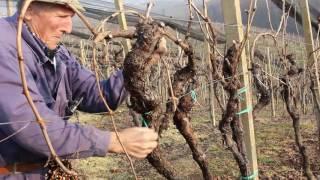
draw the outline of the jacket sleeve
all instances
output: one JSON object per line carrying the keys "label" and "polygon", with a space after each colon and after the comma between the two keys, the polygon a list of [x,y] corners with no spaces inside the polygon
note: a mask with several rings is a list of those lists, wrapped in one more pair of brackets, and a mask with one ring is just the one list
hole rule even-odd
{"label": "jacket sleeve", "polygon": [[[61,58],[69,59],[66,62],[69,81],[73,97],[73,99],[78,99],[82,97],[83,100],[79,107],[81,111],[94,113],[99,112],[106,112],[107,110],[100,96],[96,80],[94,73],[88,70],[79,64],[75,57],[68,52],[63,46],[62,48],[63,54]],[[114,72],[107,80],[101,80],[100,85],[102,92],[109,107],[114,110],[125,100],[129,93],[125,90],[123,77],[122,70]]]}
{"label": "jacket sleeve", "polygon": [[[0,101],[0,113],[1,115],[0,122],[5,123],[11,123],[8,125],[0,125],[0,130],[7,136],[9,136],[16,133],[17,134],[6,141],[13,141],[18,145],[26,150],[39,155],[39,157],[48,157],[50,154],[49,150],[39,126],[35,121],[36,120],[24,94],[21,83],[15,45],[9,44],[5,45],[1,43],[0,54],[0,92],[1,96]],[[110,136],[109,132],[99,130],[99,129],[89,126],[83,126],[76,124],[70,123],[61,119],[57,114],[47,107],[42,96],[37,88],[33,75],[27,65],[25,68],[26,76],[28,84],[28,88],[35,104],[40,114],[43,118],[46,124],[48,134],[52,142],[54,148],[59,156],[70,156],[75,153],[79,153],[77,157],[101,156],[105,156]],[[24,58],[32,57],[32,53],[27,55],[25,51]]]}

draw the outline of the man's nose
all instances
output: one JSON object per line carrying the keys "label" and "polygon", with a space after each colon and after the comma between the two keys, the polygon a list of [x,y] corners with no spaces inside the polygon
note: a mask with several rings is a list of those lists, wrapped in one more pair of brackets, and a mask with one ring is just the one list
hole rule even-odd
{"label": "man's nose", "polygon": [[62,31],[65,33],[69,33],[67,34],[71,33],[72,29],[72,25],[73,25],[71,16],[70,18],[66,18],[64,24],[63,22]]}

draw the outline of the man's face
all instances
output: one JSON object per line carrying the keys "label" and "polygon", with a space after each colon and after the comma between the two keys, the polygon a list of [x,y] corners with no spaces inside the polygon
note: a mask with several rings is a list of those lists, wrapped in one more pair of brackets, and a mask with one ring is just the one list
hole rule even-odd
{"label": "man's face", "polygon": [[33,33],[34,33],[47,45],[49,49],[55,49],[60,41],[64,33],[70,33],[72,29],[72,19],[74,12],[70,9],[66,7],[61,5],[49,4],[39,3],[35,3],[30,6],[27,12],[25,17],[25,21]]}

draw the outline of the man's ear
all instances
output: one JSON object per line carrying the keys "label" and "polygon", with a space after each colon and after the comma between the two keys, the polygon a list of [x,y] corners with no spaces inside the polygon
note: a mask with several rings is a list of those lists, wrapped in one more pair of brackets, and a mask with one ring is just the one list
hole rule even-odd
{"label": "man's ear", "polygon": [[34,12],[32,7],[30,6],[29,6],[25,14],[24,19],[24,20],[29,21],[32,19],[32,16]]}

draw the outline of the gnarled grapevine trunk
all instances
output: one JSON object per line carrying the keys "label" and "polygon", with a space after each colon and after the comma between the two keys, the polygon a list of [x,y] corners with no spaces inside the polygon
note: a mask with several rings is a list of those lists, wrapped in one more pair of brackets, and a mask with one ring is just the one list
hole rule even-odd
{"label": "gnarled grapevine trunk", "polygon": [[[136,30],[137,40],[131,52],[129,52],[125,59],[123,72],[125,80],[126,89],[131,93],[131,106],[133,110],[139,113],[147,123],[149,127],[154,129],[161,135],[162,130],[167,127],[169,115],[170,114],[174,113],[174,123],[189,145],[193,153],[193,157],[199,165],[203,173],[204,178],[208,180],[212,177],[209,171],[208,164],[203,153],[198,144],[191,127],[190,120],[191,120],[190,113],[193,106],[193,101],[190,94],[179,99],[178,103],[178,107],[173,113],[173,102],[171,101],[167,103],[167,110],[165,114],[161,107],[161,101],[154,88],[151,84],[155,73],[152,73],[152,67],[158,63],[162,54],[166,51],[163,36],[164,28],[157,23],[147,20],[147,21],[139,23]],[[174,76],[173,91],[174,96],[179,97],[187,93],[190,88],[195,88],[196,84],[194,79],[196,74],[193,52],[190,46],[184,50],[188,57],[188,65],[177,71]],[[177,173],[166,159],[161,155],[159,145],[147,158],[150,163],[157,169],[157,171],[168,179],[177,179],[178,177]]]}
{"label": "gnarled grapevine trunk", "polygon": [[[259,64],[255,63],[253,63],[252,66],[252,73],[255,87],[260,95],[258,102],[253,109],[253,116],[255,120],[257,113],[258,113],[266,106],[271,102],[271,90],[270,83],[268,83],[268,80],[265,80],[265,78],[263,78],[263,73]],[[267,81],[267,83],[265,83],[266,81]]]}
{"label": "gnarled grapevine trunk", "polygon": [[[183,136],[188,144],[192,152],[193,158],[198,164],[202,172],[204,179],[209,180],[213,178],[209,170],[208,163],[206,159],[206,156],[198,144],[198,141],[192,129],[190,112],[194,104],[194,100],[190,92],[197,87],[196,79],[196,62],[194,62],[198,59],[194,57],[193,53],[191,48],[189,48],[188,52],[185,53],[188,55],[188,64],[183,68],[175,73],[174,77],[173,88],[173,92],[176,97],[181,97],[178,102],[177,108],[175,112],[173,117],[174,123],[179,131]],[[167,106],[172,107],[174,103],[169,102]]]}
{"label": "gnarled grapevine trunk", "polygon": [[[315,87],[316,82],[315,82],[316,80],[314,76],[310,82],[311,83],[310,87],[312,94],[314,102],[314,105],[316,116],[320,116],[320,103],[318,99],[317,93]],[[317,119],[318,133],[318,148],[320,151],[320,121],[318,120]]]}
{"label": "gnarled grapevine trunk", "polygon": [[280,79],[283,81],[281,93],[284,99],[286,104],[286,108],[289,114],[293,121],[293,126],[295,134],[295,138],[296,144],[302,157],[303,162],[303,166],[305,177],[306,175],[308,179],[316,179],[311,170],[310,165],[309,154],[308,156],[307,148],[303,145],[303,141],[302,136],[300,130],[300,115],[298,110],[295,104],[295,102],[298,97],[298,93],[297,91],[299,82],[297,80],[298,78],[301,74],[302,70],[297,67],[292,55],[287,55],[285,59],[287,61],[288,61],[287,65],[288,65],[286,74]]}
{"label": "gnarled grapevine trunk", "polygon": [[246,155],[246,151],[245,144],[243,138],[243,128],[238,114],[237,114],[240,110],[239,106],[240,104],[240,100],[238,90],[242,88],[242,85],[238,76],[237,68],[239,61],[236,57],[240,54],[239,49],[240,43],[235,42],[228,50],[223,62],[223,75],[225,79],[223,82],[223,86],[225,90],[229,95],[226,108],[222,115],[222,119],[219,124],[219,128],[222,134],[225,143],[228,148],[232,153],[239,167],[242,176],[248,176],[252,173],[248,165],[248,161]]}
{"label": "gnarled grapevine trunk", "polygon": [[[131,93],[131,108],[135,111],[141,114],[145,122],[149,127],[155,129],[157,133],[161,131],[162,117],[163,112],[160,105],[161,103],[160,98],[152,86],[148,81],[155,75],[151,72],[152,66],[159,62],[161,54],[163,54],[166,50],[165,44],[162,36],[163,28],[158,23],[152,22],[150,20],[146,20],[137,24],[136,30],[137,40],[133,47],[131,52],[129,52],[125,59],[123,72],[126,89]],[[170,164],[163,156],[160,152],[160,147],[158,146],[147,158],[150,163],[157,169],[157,171],[168,179],[177,179],[177,173]]]}

